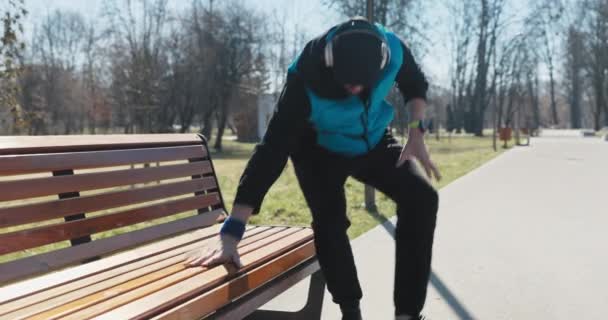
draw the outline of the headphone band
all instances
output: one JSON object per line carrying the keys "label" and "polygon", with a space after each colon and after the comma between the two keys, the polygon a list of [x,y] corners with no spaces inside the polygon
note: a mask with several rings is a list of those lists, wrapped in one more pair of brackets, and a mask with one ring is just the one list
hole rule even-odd
{"label": "headphone band", "polygon": [[387,40],[376,32],[370,30],[362,29],[356,29],[352,30],[347,30],[334,35],[328,38],[324,49],[324,53],[325,63],[326,67],[334,67],[333,48],[333,41],[338,38],[345,35],[352,34],[365,34],[370,35],[376,38],[381,41],[381,51],[382,59],[380,69],[384,69],[390,60],[390,50],[387,43]]}

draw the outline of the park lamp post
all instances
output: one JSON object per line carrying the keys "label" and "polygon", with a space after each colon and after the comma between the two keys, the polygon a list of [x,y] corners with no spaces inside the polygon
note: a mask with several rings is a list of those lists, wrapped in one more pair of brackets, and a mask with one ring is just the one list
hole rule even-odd
{"label": "park lamp post", "polygon": [[[377,207],[375,201],[375,192],[374,188],[368,185],[365,185],[365,207],[368,212],[373,212],[377,211]],[[370,23],[373,23],[374,19],[373,18],[373,0],[367,0],[367,10],[366,14],[367,18]]]}

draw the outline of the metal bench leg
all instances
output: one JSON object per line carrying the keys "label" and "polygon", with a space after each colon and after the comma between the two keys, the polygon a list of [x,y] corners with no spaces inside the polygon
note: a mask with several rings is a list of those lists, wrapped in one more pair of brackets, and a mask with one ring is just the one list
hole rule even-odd
{"label": "metal bench leg", "polygon": [[311,275],[311,281],[308,293],[308,297],[306,305],[300,310],[296,312],[292,312],[268,310],[257,310],[253,313],[245,318],[245,320],[304,320],[316,320],[321,318],[322,305],[325,291],[325,280],[320,270]]}

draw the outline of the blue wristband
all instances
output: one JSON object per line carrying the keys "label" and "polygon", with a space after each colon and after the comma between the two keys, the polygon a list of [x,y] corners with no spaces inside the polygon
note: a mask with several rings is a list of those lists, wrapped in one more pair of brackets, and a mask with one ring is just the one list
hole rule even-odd
{"label": "blue wristband", "polygon": [[245,223],[242,222],[229,216],[224,222],[220,231],[220,234],[224,234],[229,235],[239,240],[239,241],[242,239],[245,232],[246,227]]}

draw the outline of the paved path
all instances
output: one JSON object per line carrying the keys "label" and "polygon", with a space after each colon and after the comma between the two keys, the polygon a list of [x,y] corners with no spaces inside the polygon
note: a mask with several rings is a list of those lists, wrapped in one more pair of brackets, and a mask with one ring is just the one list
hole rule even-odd
{"label": "paved path", "polygon": [[[546,138],[533,139],[531,147],[515,148],[444,188],[440,192],[440,209],[433,263],[433,271],[425,313],[434,320],[469,319],[497,320],[558,319],[607,320],[605,307],[608,302],[608,142],[595,138]],[[362,304],[365,319],[392,319],[393,242],[390,233],[393,229],[393,221],[389,221],[353,241],[353,246],[364,293]],[[302,306],[307,283],[300,284],[268,304],[269,308],[296,310]],[[326,293],[322,319],[339,319],[339,312]]]}

